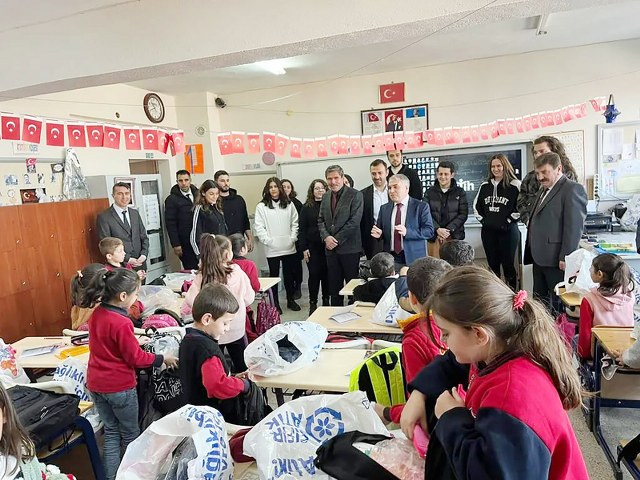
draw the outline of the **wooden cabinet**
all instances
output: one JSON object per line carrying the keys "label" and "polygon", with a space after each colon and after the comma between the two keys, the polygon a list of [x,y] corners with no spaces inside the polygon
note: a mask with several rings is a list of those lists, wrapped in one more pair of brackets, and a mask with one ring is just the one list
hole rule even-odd
{"label": "wooden cabinet", "polygon": [[0,237],[0,336],[8,343],[29,335],[59,335],[62,329],[70,326],[70,281],[77,271],[93,261],[104,263],[97,248],[98,238],[95,226],[97,215],[109,206],[108,199],[97,199],[6,207],[0,207],[0,221],[3,231]]}

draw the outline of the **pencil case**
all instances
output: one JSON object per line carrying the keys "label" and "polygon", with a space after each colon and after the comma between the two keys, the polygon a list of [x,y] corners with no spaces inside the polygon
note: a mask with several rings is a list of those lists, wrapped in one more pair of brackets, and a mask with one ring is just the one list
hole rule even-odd
{"label": "pencil case", "polygon": [[56,357],[60,359],[65,359],[71,357],[79,356],[89,352],[89,345],[82,345],[80,346],[76,346],[65,349],[59,352]]}

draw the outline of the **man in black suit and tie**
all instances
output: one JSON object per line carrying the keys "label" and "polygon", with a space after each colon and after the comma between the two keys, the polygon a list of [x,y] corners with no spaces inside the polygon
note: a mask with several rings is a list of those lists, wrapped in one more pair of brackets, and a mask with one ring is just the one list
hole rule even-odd
{"label": "man in black suit and tie", "polygon": [[166,226],[171,245],[176,255],[180,258],[183,268],[190,270],[198,268],[198,259],[194,252],[190,242],[190,236],[192,228],[193,218],[193,207],[198,191],[196,187],[191,184],[191,174],[186,170],[179,170],[176,174],[176,179],[177,183],[172,188],[170,194],[165,200],[165,212]]}
{"label": "man in black suit and tie", "polygon": [[362,245],[367,259],[371,260],[373,256],[382,251],[382,240],[378,238],[373,238],[370,234],[372,227],[376,224],[380,207],[389,201],[387,182],[388,169],[386,163],[380,159],[376,159],[370,165],[370,173],[373,184],[361,190],[363,197],[363,213],[361,223],[361,231]]}
{"label": "man in black suit and tie", "polygon": [[344,172],[338,164],[326,168],[325,175],[329,190],[322,198],[318,220],[318,226],[321,238],[325,244],[328,269],[329,291],[332,306],[342,306],[343,300],[339,293],[344,283],[358,277],[359,269],[359,259],[362,248],[360,226],[363,209],[363,201],[361,192],[344,185]]}
{"label": "man in black suit and tie", "polygon": [[126,183],[121,182],[115,184],[112,189],[112,195],[114,202],[110,207],[97,216],[97,225],[99,238],[112,237],[118,238],[123,241],[125,253],[125,263],[129,264],[136,270],[146,270],[146,261],[148,253],[149,242],[145,227],[138,211],[129,206],[131,198],[130,186]]}
{"label": "man in black suit and tie", "polygon": [[551,306],[555,315],[561,310],[561,304],[554,292],[555,285],[564,280],[565,257],[578,248],[586,216],[587,195],[583,186],[568,179],[563,173],[559,155],[550,151],[538,157],[533,161],[536,175],[541,187],[537,194],[529,221],[524,257],[524,264],[533,264],[533,287],[534,295]]}

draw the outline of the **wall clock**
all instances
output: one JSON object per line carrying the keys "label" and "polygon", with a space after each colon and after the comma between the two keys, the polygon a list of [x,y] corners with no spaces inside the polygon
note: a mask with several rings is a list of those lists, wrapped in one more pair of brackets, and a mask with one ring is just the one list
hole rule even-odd
{"label": "wall clock", "polygon": [[149,120],[154,123],[158,123],[162,122],[165,116],[165,110],[164,105],[162,101],[158,95],[154,93],[148,93],[144,98],[143,103],[143,107],[146,115]]}

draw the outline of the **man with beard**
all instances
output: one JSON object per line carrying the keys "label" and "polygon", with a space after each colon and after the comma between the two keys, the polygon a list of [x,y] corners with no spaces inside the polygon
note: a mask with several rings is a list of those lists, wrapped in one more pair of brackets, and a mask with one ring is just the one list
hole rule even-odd
{"label": "man with beard", "polygon": [[184,269],[189,270],[198,269],[198,260],[191,246],[190,239],[190,235],[192,227],[194,201],[196,198],[198,190],[195,186],[191,184],[191,178],[190,173],[186,170],[179,170],[176,174],[177,183],[172,188],[169,195],[165,200],[165,216],[168,235],[175,254],[180,258]]}
{"label": "man with beard", "polygon": [[423,188],[419,177],[417,171],[403,164],[403,154],[402,150],[387,150],[387,156],[390,166],[387,176],[387,181],[392,175],[399,174],[403,174],[410,180],[410,186],[409,195],[418,200],[422,200],[423,194]]}
{"label": "man with beard", "polygon": [[253,251],[253,236],[251,230],[246,203],[243,197],[237,194],[236,190],[230,187],[230,180],[228,172],[224,170],[217,170],[214,175],[214,181],[217,183],[223,204],[223,211],[227,227],[228,235],[239,233],[244,235],[246,239],[246,245],[249,252]]}
{"label": "man with beard", "polygon": [[372,237],[370,233],[372,228],[377,223],[380,207],[389,201],[389,196],[387,184],[387,177],[388,171],[386,163],[381,159],[376,159],[370,165],[370,173],[373,184],[361,190],[363,197],[363,213],[361,223],[361,229],[362,245],[367,259],[371,260],[373,256],[382,251],[383,246],[381,239]]}

